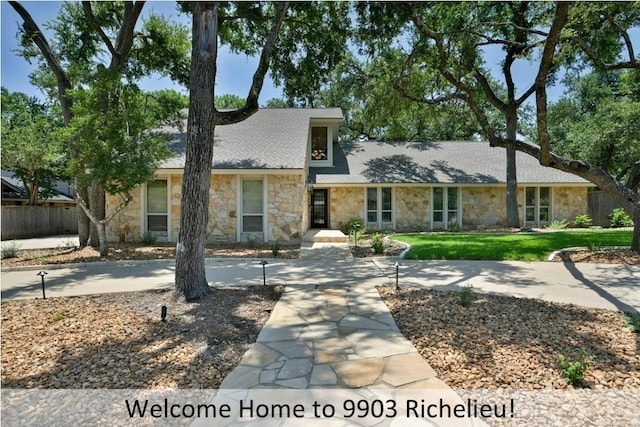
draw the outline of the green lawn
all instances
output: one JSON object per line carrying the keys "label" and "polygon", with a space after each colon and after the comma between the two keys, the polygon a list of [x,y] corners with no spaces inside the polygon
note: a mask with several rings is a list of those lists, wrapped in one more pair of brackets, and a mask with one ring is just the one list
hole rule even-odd
{"label": "green lawn", "polygon": [[552,232],[514,233],[510,234],[472,233],[428,233],[395,235],[393,239],[408,243],[412,247],[406,258],[411,259],[487,260],[509,260],[538,261],[545,260],[552,251],[569,247],[620,246],[629,246],[632,239],[632,230],[598,230],[567,230]]}

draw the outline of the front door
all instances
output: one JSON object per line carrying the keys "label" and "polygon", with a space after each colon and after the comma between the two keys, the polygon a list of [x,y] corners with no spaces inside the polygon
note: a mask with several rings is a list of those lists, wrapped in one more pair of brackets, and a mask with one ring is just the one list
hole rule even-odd
{"label": "front door", "polygon": [[328,189],[314,189],[312,193],[311,202],[311,228],[328,228]]}

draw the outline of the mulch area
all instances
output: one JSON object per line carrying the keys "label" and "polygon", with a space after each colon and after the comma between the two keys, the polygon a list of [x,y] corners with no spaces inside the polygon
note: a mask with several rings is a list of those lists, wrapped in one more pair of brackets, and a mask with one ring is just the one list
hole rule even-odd
{"label": "mulch area", "polygon": [[[73,247],[69,248],[62,247],[51,249],[19,250],[17,258],[2,259],[2,267],[11,267],[37,265],[79,263],[103,261],[147,260],[156,259],[175,259],[175,245],[164,244],[144,245],[137,243],[111,243],[108,255],[102,258],[97,249],[92,247],[78,248]],[[273,247],[269,245],[259,245],[251,248],[248,244],[216,244],[205,247],[205,258],[276,258],[273,253]],[[281,245],[278,251],[277,258],[286,259],[298,258],[299,245]]]}
{"label": "mulch area", "polygon": [[[171,292],[139,292],[41,300],[6,301],[1,303],[2,319],[2,365],[1,384],[3,388],[38,388],[55,389],[102,388],[111,389],[134,388],[164,388],[215,389],[236,365],[249,347],[256,339],[282,292],[282,287],[267,286],[244,288],[215,288],[212,293],[197,302],[176,301]],[[167,308],[166,322],[161,322],[161,308],[164,304]]]}
{"label": "mulch area", "polygon": [[525,390],[574,388],[563,380],[557,361],[558,354],[563,353],[574,360],[581,348],[595,356],[594,362],[586,372],[584,381],[579,387],[597,389],[640,388],[640,334],[632,332],[624,320],[625,314],[613,311],[580,307],[573,305],[482,294],[467,308],[458,304],[459,293],[411,289],[378,288],[390,309],[399,327],[446,384],[458,389],[516,389]]}
{"label": "mulch area", "polygon": [[560,253],[554,257],[553,262],[591,263],[614,264],[622,264],[633,265],[640,264],[640,254],[634,252],[629,249],[605,249],[607,248],[590,251],[588,250],[577,250],[565,251]]}

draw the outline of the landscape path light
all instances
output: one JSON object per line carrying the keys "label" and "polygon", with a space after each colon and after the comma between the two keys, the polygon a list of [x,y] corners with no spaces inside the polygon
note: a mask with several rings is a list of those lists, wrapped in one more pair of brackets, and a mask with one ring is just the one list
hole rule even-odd
{"label": "landscape path light", "polygon": [[40,271],[40,272],[36,274],[41,277],[43,299],[46,299],[45,290],[45,280],[44,276],[48,274],[46,271]]}
{"label": "landscape path light", "polygon": [[399,267],[400,265],[398,261],[396,261],[394,265],[395,265],[396,273],[396,290],[399,290]]}
{"label": "landscape path light", "polygon": [[266,260],[262,259],[260,262],[260,265],[262,265],[263,277],[263,286],[266,285],[266,273],[265,268],[268,263]]}

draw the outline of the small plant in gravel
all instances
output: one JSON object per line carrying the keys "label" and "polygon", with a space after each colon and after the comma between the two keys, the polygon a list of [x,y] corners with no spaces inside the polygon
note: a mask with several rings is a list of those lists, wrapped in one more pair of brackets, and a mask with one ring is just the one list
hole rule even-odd
{"label": "small plant in gravel", "polygon": [[1,248],[1,258],[4,259],[15,258],[17,257],[20,250],[20,245],[16,242],[14,241]]}
{"label": "small plant in gravel", "polygon": [[640,333],[640,312],[637,312],[625,317],[624,319],[627,324],[631,329],[633,331],[637,333]]}
{"label": "small plant in gravel", "polygon": [[252,249],[257,249],[258,245],[258,241],[257,237],[249,235],[246,238],[246,242],[249,248]]}
{"label": "small plant in gravel", "polygon": [[592,241],[589,241],[587,244],[587,248],[589,252],[593,252],[599,249],[600,245],[599,243],[596,243]]}
{"label": "small plant in gravel", "polygon": [[607,216],[611,224],[611,227],[629,227],[634,225],[631,217],[627,214],[623,208],[616,208]]}
{"label": "small plant in gravel", "polygon": [[592,219],[586,214],[580,214],[578,215],[577,215],[573,223],[573,225],[577,228],[588,228],[592,226]]}
{"label": "small plant in gravel", "polygon": [[584,347],[580,349],[575,360],[570,359],[564,352],[557,355],[558,364],[563,378],[568,384],[576,385],[580,385],[584,379],[584,375],[587,370],[595,359],[595,355],[587,355],[586,349]]}
{"label": "small plant in gravel", "polygon": [[141,236],[141,243],[147,245],[153,245],[156,243],[157,239],[156,235],[152,233],[154,232],[149,231],[145,231]]}
{"label": "small plant in gravel", "polygon": [[456,221],[452,221],[448,224],[447,231],[450,232],[461,232],[462,230],[462,228],[459,223],[455,222]]}
{"label": "small plant in gravel", "polygon": [[473,291],[473,287],[470,283],[466,286],[462,287],[462,289],[459,293],[457,303],[463,307],[469,307],[473,301],[477,299],[477,294]]}
{"label": "small plant in gravel", "polygon": [[525,227],[521,227],[520,231],[522,232],[531,233],[533,231],[531,227],[529,227],[523,226]]}
{"label": "small plant in gravel", "polygon": [[371,241],[371,245],[373,249],[376,254],[383,254],[386,247],[386,244],[383,237],[380,233],[376,233],[372,236]]}
{"label": "small plant in gravel", "polygon": [[365,228],[363,220],[359,218],[351,218],[347,223],[347,230],[350,238],[354,240],[355,246],[358,246],[358,242],[362,237],[365,233]]}
{"label": "small plant in gravel", "polygon": [[567,220],[554,220],[546,227],[549,229],[557,230],[561,230],[566,229],[569,224]]}
{"label": "small plant in gravel", "polygon": [[68,310],[70,311],[62,312],[56,312],[53,317],[54,322],[55,321],[59,321],[65,318],[72,318],[77,316],[78,312],[74,310]]}
{"label": "small plant in gravel", "polygon": [[271,250],[272,254],[274,257],[278,257],[280,250],[280,243],[277,239],[272,245]]}

